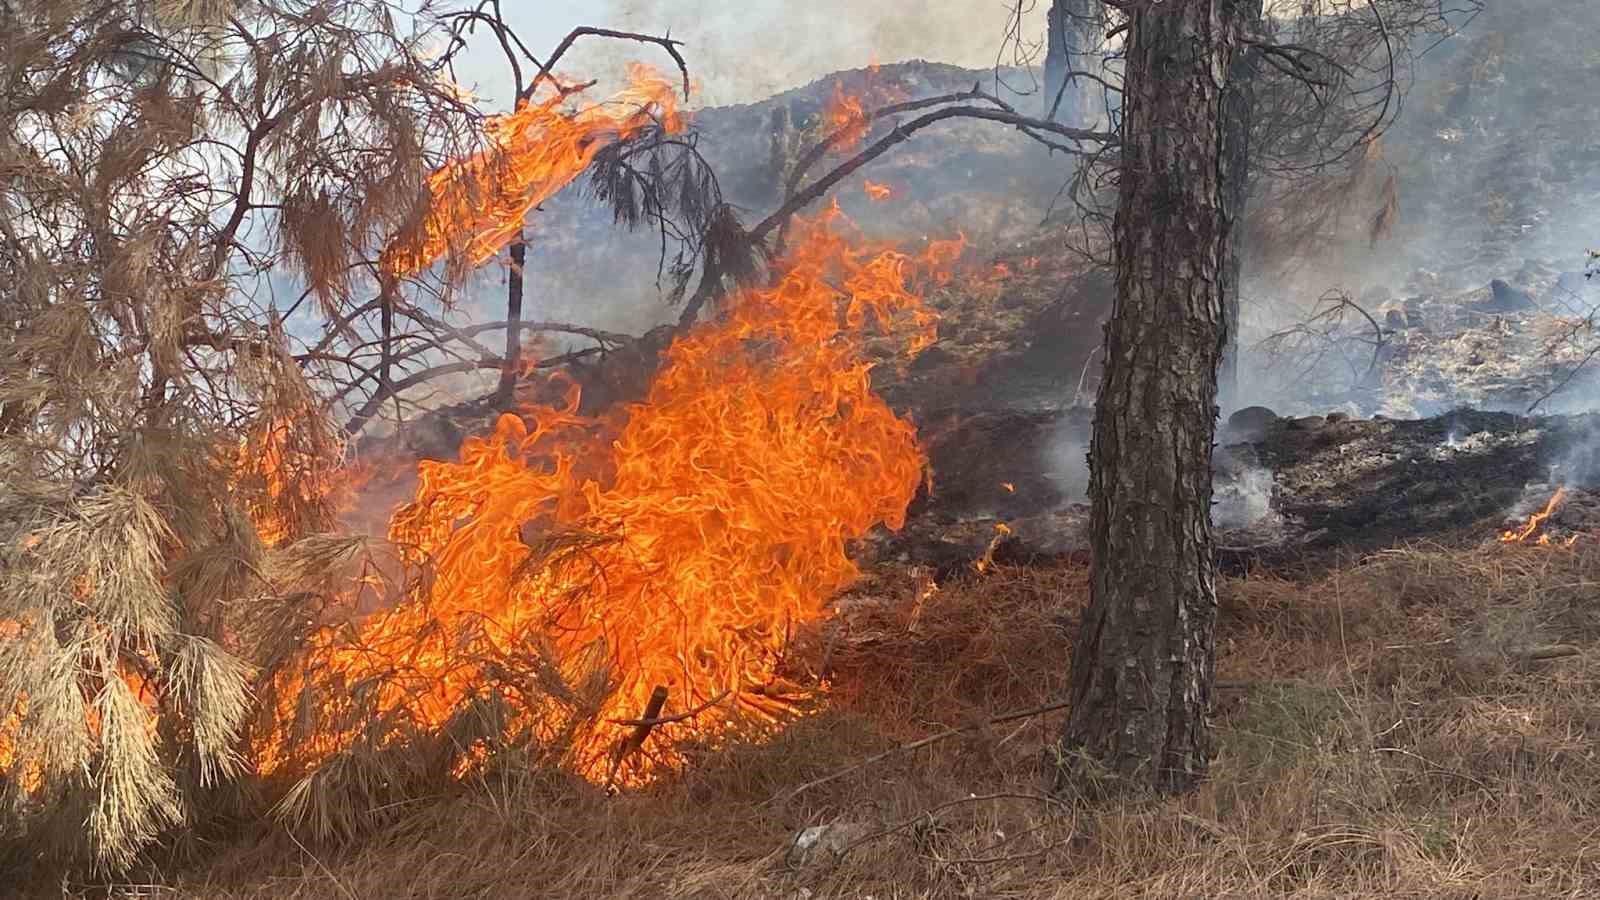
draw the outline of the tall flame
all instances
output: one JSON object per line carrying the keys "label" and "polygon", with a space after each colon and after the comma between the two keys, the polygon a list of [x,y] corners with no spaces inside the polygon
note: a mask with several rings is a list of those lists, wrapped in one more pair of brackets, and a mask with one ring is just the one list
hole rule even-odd
{"label": "tall flame", "polygon": [[[432,561],[431,586],[394,610],[362,620],[350,632],[323,631],[313,642],[304,671],[334,674],[339,682],[386,681],[377,701],[384,716],[439,729],[483,687],[487,657],[507,658],[536,641],[547,641],[575,678],[581,662],[603,653],[617,685],[600,714],[609,719],[637,719],[658,687],[667,687],[674,711],[721,704],[683,727],[712,740],[742,711],[747,722],[782,718],[791,688],[773,682],[789,628],[818,619],[827,600],[859,575],[845,546],[879,524],[898,529],[926,468],[914,431],[871,390],[867,338],[890,338],[902,355],[930,344],[937,321],[911,288],[924,266],[951,258],[948,246],[935,244],[918,260],[891,250],[854,248],[830,225],[836,210],[807,225],[771,287],[742,291],[725,317],[704,324],[672,344],[645,400],[627,409],[621,425],[580,419],[573,390],[565,408],[539,408],[501,417],[492,435],[465,441],[458,462],[421,462],[417,497],[391,519],[390,538]],[[348,744],[352,735],[333,727],[292,748],[279,728],[257,762],[266,773],[288,762],[309,767]],[[579,748],[576,768],[598,781],[622,732],[607,729]],[[281,693],[291,699],[305,685],[292,679]]]}
{"label": "tall flame", "polygon": [[469,265],[481,265],[513,240],[529,211],[555,194],[583,172],[604,147],[635,135],[655,123],[670,133],[683,130],[687,116],[678,110],[671,82],[649,67],[634,63],[629,69],[630,86],[606,102],[572,115],[560,109],[568,95],[555,94],[539,102],[526,103],[512,114],[490,118],[485,125],[490,148],[437,170],[428,180],[430,203],[418,227],[383,253],[383,267],[393,275],[408,275],[427,267],[454,247],[460,251]]}

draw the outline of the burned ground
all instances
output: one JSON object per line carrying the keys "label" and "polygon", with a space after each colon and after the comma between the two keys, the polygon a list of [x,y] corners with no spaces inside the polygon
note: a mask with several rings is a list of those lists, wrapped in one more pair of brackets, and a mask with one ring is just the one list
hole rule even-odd
{"label": "burned ground", "polygon": [[[1493,535],[1543,504],[1559,485],[1567,485],[1572,498],[1588,497],[1597,486],[1594,458],[1598,423],[1595,415],[1538,418],[1459,410],[1432,419],[1407,420],[1310,417],[1284,420],[1256,442],[1219,446],[1215,479],[1219,541],[1226,566],[1324,566],[1338,559],[1419,538],[1469,545]],[[1088,410],[1072,408],[1052,411],[963,413],[946,409],[930,419],[949,423],[929,433],[934,490],[920,499],[906,533],[890,541],[890,552],[943,568],[979,558],[1002,522],[1010,529],[995,551],[1001,560],[1082,559],[1087,551],[1087,507],[1046,464],[1088,429]],[[1561,535],[1599,525],[1576,499],[1548,524]]]}

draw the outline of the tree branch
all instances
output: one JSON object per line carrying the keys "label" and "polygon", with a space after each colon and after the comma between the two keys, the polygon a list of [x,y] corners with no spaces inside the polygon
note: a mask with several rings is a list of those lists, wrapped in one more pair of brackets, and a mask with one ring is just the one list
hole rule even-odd
{"label": "tree branch", "polygon": [[794,214],[822,196],[836,184],[866,164],[929,125],[951,118],[974,118],[1045,131],[1079,141],[1108,143],[1115,140],[1115,135],[1070,127],[1025,116],[1002,109],[992,109],[970,106],[951,106],[923,115],[906,123],[898,125],[885,136],[790,198],[777,210],[752,229],[749,235],[756,240],[763,240],[772,230],[785,222]]}
{"label": "tree branch", "polygon": [[661,47],[670,55],[677,65],[682,77],[684,99],[689,97],[691,90],[689,71],[685,60],[677,48],[682,42],[672,40],[668,37],[659,37],[647,34],[584,26],[575,29],[566,36],[524,90],[519,91],[519,99],[528,99],[543,81],[549,80],[552,69],[578,38],[584,36],[596,36],[654,44]]}

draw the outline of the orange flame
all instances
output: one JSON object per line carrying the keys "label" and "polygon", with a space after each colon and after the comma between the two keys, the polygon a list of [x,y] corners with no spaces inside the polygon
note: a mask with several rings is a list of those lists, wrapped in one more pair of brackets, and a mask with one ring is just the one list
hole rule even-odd
{"label": "orange flame", "polygon": [[872,201],[879,202],[890,199],[893,195],[893,191],[889,186],[867,180],[865,180],[863,184],[864,191]]}
{"label": "orange flame", "polygon": [[[1549,499],[1543,509],[1529,516],[1527,523],[1519,529],[1509,529],[1502,532],[1500,540],[1507,543],[1523,543],[1539,531],[1547,520],[1564,504],[1567,497],[1567,489],[1563,485]],[[1549,534],[1543,534],[1536,542],[1540,544],[1549,544]]]}
{"label": "orange flame", "polygon": [[862,142],[869,130],[869,122],[860,96],[845,93],[841,82],[835,82],[833,93],[821,112],[825,133],[839,135],[832,147],[833,151],[842,151],[850,149]]}
{"label": "orange flame", "polygon": [[[859,575],[845,545],[879,524],[898,530],[926,469],[913,425],[899,418],[871,389],[865,341],[871,331],[887,335],[907,354],[931,344],[937,320],[910,287],[932,256],[914,260],[893,250],[852,248],[830,225],[836,209],[806,226],[771,287],[742,291],[723,318],[707,322],[672,344],[645,401],[628,408],[622,425],[578,418],[575,389],[562,409],[542,407],[502,417],[491,435],[464,442],[459,463],[422,462],[416,499],[391,519],[390,538],[432,561],[435,572],[428,588],[393,610],[315,637],[304,667],[345,683],[382,682],[376,701],[384,718],[438,730],[490,681],[484,660],[506,660],[536,642],[546,642],[576,679],[584,660],[604,656],[617,684],[600,714],[611,720],[638,718],[659,686],[669,688],[672,708],[688,710],[731,699],[674,727],[713,741],[738,719],[772,723],[792,710],[797,688],[774,680],[789,628],[819,619],[825,602]],[[257,762],[264,774],[286,765],[313,767],[354,740],[353,730],[320,726],[310,743],[290,744],[286,734],[303,681],[295,674],[282,684],[279,720]],[[622,729],[581,738],[574,767],[594,781],[605,777]],[[538,708],[524,708],[518,727],[545,730]],[[332,691],[320,710],[328,720],[349,692]]]}
{"label": "orange flame", "polygon": [[[19,692],[10,708],[0,715],[0,780],[12,779],[24,795],[35,795],[43,785],[44,771],[42,762],[35,758],[23,758],[19,767],[17,755],[18,740],[30,709],[29,696]],[[154,738],[159,725],[160,708],[156,690],[143,675],[122,661],[117,661],[116,673],[128,686],[144,709],[146,730]],[[30,640],[29,628],[16,621],[0,621],[0,640],[20,642]],[[85,727],[93,740],[101,740],[101,717],[98,707],[91,703],[86,711]]]}
{"label": "orange flame", "polygon": [[980,558],[974,562],[974,568],[980,574],[984,573],[993,565],[993,557],[1000,544],[1013,533],[1009,525],[1002,522],[994,526],[995,533]]}
{"label": "orange flame", "polygon": [[430,204],[419,226],[383,253],[384,270],[401,277],[422,270],[454,248],[460,251],[469,265],[478,265],[488,260],[518,234],[529,211],[555,194],[583,172],[605,146],[630,137],[655,123],[670,133],[683,130],[687,117],[677,109],[672,82],[648,67],[636,64],[629,67],[630,86],[606,102],[572,115],[559,109],[566,98],[558,93],[536,103],[526,103],[511,115],[490,117],[485,127],[490,149],[441,168],[428,178]]}
{"label": "orange flame", "polygon": [[331,528],[340,504],[350,502],[359,483],[354,471],[338,469],[340,448],[319,442],[319,435],[301,426],[305,423],[290,416],[272,416],[259,420],[239,446],[234,465],[235,487],[244,489],[246,510],[264,546],[274,547],[307,533]]}

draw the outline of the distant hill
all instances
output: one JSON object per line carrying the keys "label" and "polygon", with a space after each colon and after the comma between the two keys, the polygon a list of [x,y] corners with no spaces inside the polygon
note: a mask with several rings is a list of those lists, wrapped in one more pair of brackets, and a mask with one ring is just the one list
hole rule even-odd
{"label": "distant hill", "polygon": [[[977,240],[1027,232],[1038,224],[1069,172],[1067,162],[1011,128],[990,122],[957,119],[932,125],[839,184],[833,193],[846,213],[872,234],[914,239],[951,237],[960,231]],[[660,241],[650,233],[628,234],[614,225],[608,212],[593,205],[582,179],[530,219],[529,290],[533,318],[577,321],[612,330],[638,333],[673,316],[653,282]],[[781,197],[771,162],[772,110],[785,106],[797,133],[812,125],[839,84],[845,92],[865,97],[867,106],[969,90],[981,82],[985,90],[996,91],[996,74],[918,60],[838,73],[758,103],[698,110],[693,120],[701,151],[715,167],[726,196],[742,210],[748,225],[775,209]],[[1028,113],[1042,104],[1038,97],[1019,93],[1034,84],[1030,71],[1000,70],[1000,95]],[[476,289],[486,317],[504,302],[494,282],[500,272],[491,267]],[[874,203],[864,192],[865,179],[890,187],[892,199]],[[828,171],[827,162],[813,168],[814,175]],[[893,126],[886,122],[873,137]]]}

